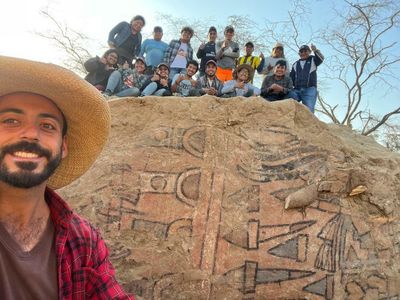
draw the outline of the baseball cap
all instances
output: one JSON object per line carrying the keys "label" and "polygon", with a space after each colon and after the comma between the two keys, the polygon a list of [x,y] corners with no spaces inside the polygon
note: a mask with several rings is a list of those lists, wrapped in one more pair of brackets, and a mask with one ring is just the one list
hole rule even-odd
{"label": "baseball cap", "polygon": [[160,68],[162,66],[168,67],[167,68],[169,71],[169,66],[165,63],[161,63],[159,64],[158,64],[157,68]]}
{"label": "baseball cap", "polygon": [[303,45],[299,48],[299,52],[300,51],[304,50],[311,51],[310,47],[307,45]]}
{"label": "baseball cap", "polygon": [[233,26],[229,25],[225,27],[224,33],[229,32],[227,31],[231,32],[234,32],[234,30]]}
{"label": "baseball cap", "polygon": [[146,63],[144,58],[142,57],[137,57],[135,61],[135,63],[138,61],[142,61],[146,67]]}
{"label": "baseball cap", "polygon": [[211,63],[215,65],[216,67],[217,65],[216,61],[211,59],[212,60],[208,60],[206,63],[206,65],[210,64]]}

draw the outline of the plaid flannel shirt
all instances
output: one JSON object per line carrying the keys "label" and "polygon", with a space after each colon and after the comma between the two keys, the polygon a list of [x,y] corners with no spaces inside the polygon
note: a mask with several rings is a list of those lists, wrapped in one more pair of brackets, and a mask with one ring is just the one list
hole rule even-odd
{"label": "plaid flannel shirt", "polygon": [[109,253],[104,241],[97,230],[92,227],[87,221],[75,214],[61,198],[53,191],[47,188],[46,191],[46,200],[49,206],[51,217],[55,230],[55,248],[57,260],[58,282],[58,287],[59,299],[67,300],[94,299],[134,299],[134,297],[126,294],[116,280],[114,268],[108,258]]}
{"label": "plaid flannel shirt", "polygon": [[139,74],[135,69],[127,68],[129,69],[121,69],[119,70],[121,74],[121,85],[122,85],[120,89],[123,90],[129,88],[136,87],[140,89],[146,81],[147,80],[149,76],[143,74]]}
{"label": "plaid flannel shirt", "polygon": [[[171,40],[171,41],[164,54],[163,62],[170,66],[171,64],[174,60],[177,54],[181,44],[181,41],[179,40]],[[187,60],[188,61],[193,59],[193,50],[190,44],[191,43],[187,43],[187,52],[188,54],[186,58]]]}

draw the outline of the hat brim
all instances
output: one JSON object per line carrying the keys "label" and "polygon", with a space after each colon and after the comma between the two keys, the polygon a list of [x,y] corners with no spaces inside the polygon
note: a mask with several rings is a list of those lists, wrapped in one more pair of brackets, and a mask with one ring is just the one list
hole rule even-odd
{"label": "hat brim", "polygon": [[242,64],[238,66],[237,66],[235,70],[233,75],[234,79],[237,79],[237,74],[243,69],[244,69],[248,70],[249,74],[249,77],[248,82],[249,82],[253,79],[254,73],[254,69],[248,64]]}
{"label": "hat brim", "polygon": [[62,112],[67,120],[68,128],[66,136],[67,141],[68,153],[50,178],[47,184],[51,189],[57,189],[65,186],[78,178],[90,168],[106,143],[110,129],[110,108],[102,96],[94,87],[71,71],[56,65],[9,57],[0,56],[0,96],[16,92],[28,92],[42,95],[53,101]]}
{"label": "hat brim", "polygon": [[168,71],[170,69],[168,65],[165,63],[161,63],[156,67],[159,68],[162,66],[163,66],[167,67]]}

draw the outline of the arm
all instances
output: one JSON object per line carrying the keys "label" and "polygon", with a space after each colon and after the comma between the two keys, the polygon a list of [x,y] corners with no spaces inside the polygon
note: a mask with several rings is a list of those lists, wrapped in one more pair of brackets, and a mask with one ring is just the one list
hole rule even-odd
{"label": "arm", "polygon": [[196,54],[197,58],[202,59],[205,54],[205,46],[204,41],[199,47],[199,48]]}
{"label": "arm", "polygon": [[292,89],[293,91],[293,84],[292,80],[289,76],[285,76],[285,80],[286,80],[285,82],[284,93],[287,93],[291,91]]}
{"label": "arm", "polygon": [[143,43],[141,47],[141,48],[140,52],[138,56],[140,57],[144,57],[144,56],[146,49],[148,41],[148,39],[146,39]]}
{"label": "arm", "polygon": [[216,58],[217,60],[222,58],[224,54],[224,51],[225,47],[223,50],[222,46],[223,42],[219,42],[217,43],[216,44]]}
{"label": "arm", "polygon": [[108,45],[112,48],[116,47],[115,46],[115,37],[120,31],[122,29],[126,22],[121,22],[115,26],[110,32],[108,38]]}
{"label": "arm", "polygon": [[263,96],[267,96],[270,91],[270,86],[272,85],[271,76],[266,76],[263,81],[262,83],[261,90],[261,95]]}
{"label": "arm", "polygon": [[174,42],[173,39],[169,44],[164,53],[163,62],[167,64],[168,65],[170,65],[170,59],[172,54]]}
{"label": "arm", "polygon": [[291,71],[290,72],[290,77],[294,86],[295,86],[295,79],[296,75],[295,72],[296,74],[295,70],[295,66],[296,62],[295,62],[292,67]]}
{"label": "arm", "polygon": [[97,56],[87,60],[84,64],[85,69],[90,73],[95,72],[102,70],[106,71],[105,70],[105,64],[103,64],[98,56]]}
{"label": "arm", "polygon": [[173,77],[172,81],[171,90],[172,92],[176,92],[178,87],[179,83],[182,81],[183,77],[181,74],[177,74]]}
{"label": "arm", "polygon": [[232,80],[225,82],[221,90],[221,94],[230,93],[228,92],[233,92],[235,90],[235,86],[236,80]]}
{"label": "arm", "polygon": [[218,79],[216,77],[216,83],[217,81],[216,85],[217,89],[217,96],[221,96],[222,94],[223,83]]}
{"label": "arm", "polygon": [[[231,43],[224,51],[223,55],[226,56],[233,58],[238,58],[240,55],[239,47],[237,43],[231,42]],[[232,51],[235,49],[237,49],[237,51]]]}
{"label": "arm", "polygon": [[86,280],[86,294],[88,298],[93,299],[93,298],[100,299],[116,299],[123,300],[134,299],[133,295],[126,294],[115,278],[115,271],[113,266],[109,260],[109,252],[104,242],[97,230],[93,229],[92,230],[93,245],[90,254],[89,262],[92,266],[88,266],[83,269]]}
{"label": "arm", "polygon": [[323,62],[324,58],[323,54],[318,50],[314,44],[311,44],[311,49],[314,53],[315,56],[314,60],[316,65],[318,66]]}
{"label": "arm", "polygon": [[138,34],[138,45],[136,47],[135,52],[135,56],[138,57],[141,51],[142,36],[140,32]]}
{"label": "arm", "polygon": [[258,74],[261,74],[263,70],[265,62],[265,60],[264,56],[261,57],[260,55],[261,59],[261,60],[259,64],[256,69]]}

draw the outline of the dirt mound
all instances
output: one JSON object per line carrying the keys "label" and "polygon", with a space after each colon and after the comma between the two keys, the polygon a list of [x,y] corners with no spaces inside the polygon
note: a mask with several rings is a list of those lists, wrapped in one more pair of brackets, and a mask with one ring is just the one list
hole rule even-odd
{"label": "dirt mound", "polygon": [[[77,181],[60,191],[77,211],[99,227],[111,250],[111,258],[117,269],[118,277],[126,289],[144,299],[359,299],[397,299],[400,295],[400,220],[400,156],[388,151],[369,138],[359,136],[342,127],[327,125],[319,121],[301,105],[292,101],[271,103],[255,98],[220,99],[211,97],[191,98],[150,98],[110,100],[113,121],[111,136],[105,150],[90,171]],[[288,199],[301,207],[284,209]]]}

